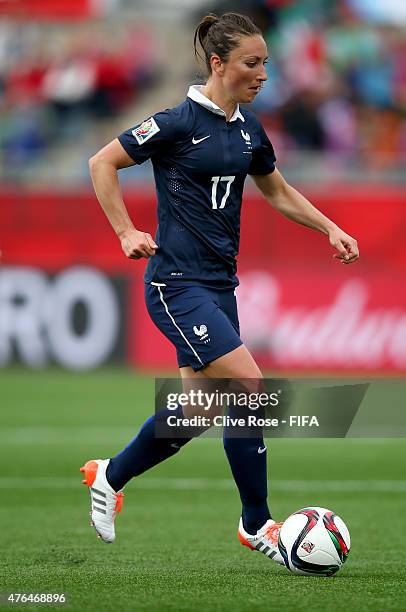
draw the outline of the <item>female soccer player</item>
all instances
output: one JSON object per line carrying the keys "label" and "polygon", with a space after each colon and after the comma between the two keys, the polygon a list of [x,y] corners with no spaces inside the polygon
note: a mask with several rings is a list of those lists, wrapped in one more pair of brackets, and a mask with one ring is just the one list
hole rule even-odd
{"label": "female soccer player", "polygon": [[[125,255],[131,259],[148,258],[145,279],[146,304],[152,320],[176,348],[181,377],[190,389],[190,381],[206,378],[249,379],[260,381],[262,375],[255,361],[240,339],[236,300],[234,290],[237,285],[236,264],[239,242],[240,212],[244,181],[249,174],[261,192],[274,208],[291,220],[324,233],[336,251],[335,257],[347,265],[359,257],[356,241],[338,227],[284,180],[276,168],[273,148],[256,116],[238,104],[252,102],[266,79],[267,47],[259,29],[245,16],[229,12],[221,16],[206,16],[197,27],[194,38],[195,54],[199,55],[197,44],[201,44],[208,73],[207,84],[191,86],[186,99],[176,107],[159,112],[134,128],[124,132],[90,159],[90,170],[97,197],[120,241]],[[121,453],[110,459],[89,461],[81,468],[90,491],[92,523],[102,541],[111,542],[115,539],[114,518],[121,508],[124,485],[130,480],[173,455],[192,438],[167,423],[167,417],[174,413],[164,409],[148,419],[136,437]],[[242,513],[237,534],[241,543],[281,562],[276,542],[280,525],[272,519],[267,503],[266,453],[261,430],[249,438],[237,438],[224,429],[224,448],[242,501]],[[152,160],[158,197],[159,226],[155,237],[133,225],[123,202],[118,179],[118,170],[148,160]],[[176,416],[190,416],[190,410],[177,407]],[[159,421],[161,437],[155,437],[155,426]]]}

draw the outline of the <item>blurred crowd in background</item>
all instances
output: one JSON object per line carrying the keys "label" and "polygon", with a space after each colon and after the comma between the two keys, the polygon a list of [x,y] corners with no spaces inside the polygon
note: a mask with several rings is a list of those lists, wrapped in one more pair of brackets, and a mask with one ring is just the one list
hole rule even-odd
{"label": "blurred crowd in background", "polygon": [[14,21],[0,22],[0,78],[1,142],[4,169],[15,175],[37,157],[45,153],[49,148],[74,142],[80,150],[82,133],[91,125],[97,130],[97,124],[115,117],[131,105],[135,105],[142,90],[156,87],[160,69],[157,61],[156,42],[149,28],[143,24],[101,23],[62,24]]}
{"label": "blurred crowd in background", "polygon": [[266,31],[266,38],[270,50],[269,77],[265,90],[257,100],[256,107],[272,134],[275,144],[280,151],[320,151],[335,158],[344,156],[348,164],[358,163],[377,170],[386,168],[401,160],[406,162],[406,23],[401,27],[393,24],[365,23],[349,1],[331,2],[319,0],[311,3],[290,1],[269,4],[280,4],[281,8],[270,11],[271,22]]}
{"label": "blurred crowd in background", "polygon": [[[2,167],[0,179],[7,181],[30,180],[42,176],[49,180],[50,165],[57,151],[71,149],[78,182],[85,176],[85,160],[89,146],[100,145],[116,135],[118,125],[123,129],[143,118],[139,113],[152,99],[160,105],[150,104],[151,112],[181,102],[189,82],[199,82],[192,49],[193,30],[200,17],[209,11],[220,13],[231,10],[250,14],[262,29],[269,48],[268,80],[254,105],[275,146],[278,158],[288,168],[293,167],[301,179],[319,180],[333,172],[349,177],[383,177],[392,180],[404,180],[403,166],[406,160],[406,11],[401,1],[392,0],[382,3],[366,0],[232,0],[210,2],[195,2],[179,4],[179,17],[168,22],[156,13],[152,21],[129,10],[127,1],[120,14],[120,2],[116,1],[115,16],[74,22],[15,18],[9,15],[0,16],[0,146]],[[178,81],[171,83],[174,93],[167,99],[167,76],[180,54],[188,58],[183,72],[177,73]],[[170,43],[162,44],[160,29],[171,28]],[[90,144],[85,137],[89,133],[102,135],[101,141]],[[180,31],[187,34],[180,50],[176,45]]]}

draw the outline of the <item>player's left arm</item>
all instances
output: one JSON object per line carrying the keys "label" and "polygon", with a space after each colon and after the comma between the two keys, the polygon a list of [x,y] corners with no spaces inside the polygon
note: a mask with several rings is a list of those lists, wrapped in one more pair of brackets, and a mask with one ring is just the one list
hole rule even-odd
{"label": "player's left arm", "polygon": [[332,256],[346,264],[355,262],[359,257],[359,253],[357,241],[345,232],[308,201],[304,196],[286,182],[279,171],[276,168],[271,174],[251,176],[260,191],[273,207],[286,217],[298,223],[321,232],[327,235],[330,243],[338,252]]}

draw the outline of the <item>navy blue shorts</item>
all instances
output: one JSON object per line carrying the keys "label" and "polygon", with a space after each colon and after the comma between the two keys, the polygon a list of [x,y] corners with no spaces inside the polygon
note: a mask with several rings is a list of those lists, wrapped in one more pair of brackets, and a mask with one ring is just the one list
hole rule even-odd
{"label": "navy blue shorts", "polygon": [[216,290],[201,286],[171,287],[157,283],[145,284],[145,298],[148,311],[154,323],[176,348],[179,368],[190,365],[194,371],[200,370],[208,363],[233,350],[241,345],[236,298],[233,289]]}

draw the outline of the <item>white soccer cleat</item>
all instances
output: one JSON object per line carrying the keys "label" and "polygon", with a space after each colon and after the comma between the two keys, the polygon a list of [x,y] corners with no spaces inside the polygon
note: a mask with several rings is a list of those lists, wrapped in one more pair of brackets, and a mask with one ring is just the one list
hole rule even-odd
{"label": "white soccer cleat", "polygon": [[112,543],[115,539],[115,520],[116,516],[121,510],[124,495],[123,491],[115,492],[106,479],[106,470],[110,459],[103,460],[98,459],[88,461],[80,470],[85,476],[82,483],[88,486],[91,502],[91,524],[95,529],[100,539],[107,543]]}
{"label": "white soccer cleat", "polygon": [[240,518],[238,533],[238,538],[241,543],[252,550],[255,550],[264,554],[271,559],[282,565],[284,564],[281,554],[278,547],[278,543],[279,531],[283,523],[276,523],[274,520],[270,519],[266,522],[262,528],[258,530],[256,535],[251,535],[246,532],[243,526],[242,518]]}

